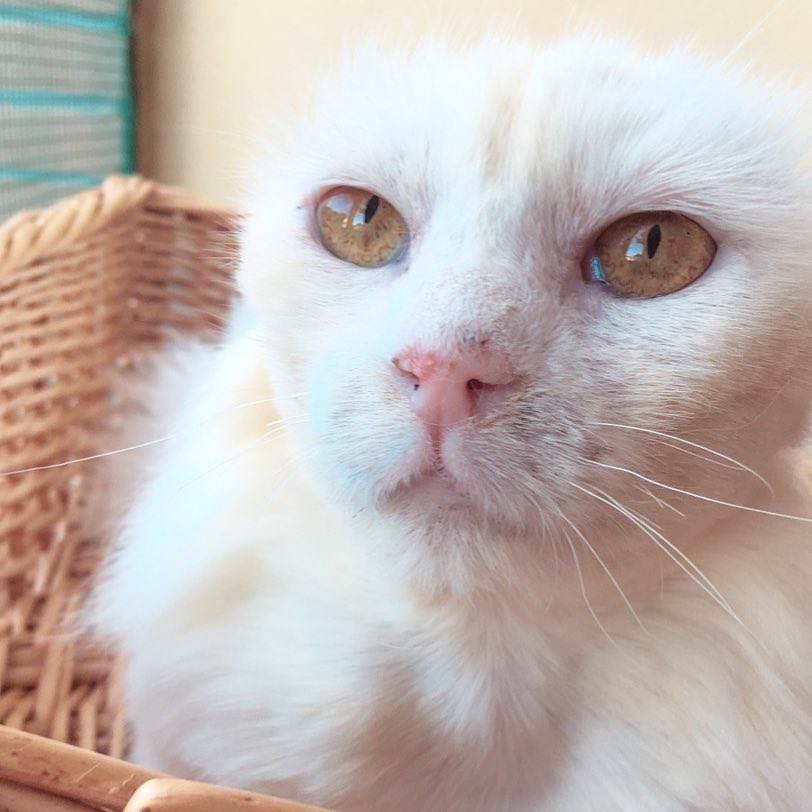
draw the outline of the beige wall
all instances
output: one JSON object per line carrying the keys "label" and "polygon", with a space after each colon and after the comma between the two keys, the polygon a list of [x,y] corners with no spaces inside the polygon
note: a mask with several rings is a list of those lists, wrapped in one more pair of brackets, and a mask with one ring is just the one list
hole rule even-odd
{"label": "beige wall", "polygon": [[237,202],[241,169],[262,131],[262,123],[295,103],[307,78],[326,67],[341,46],[370,31],[420,31],[428,28],[482,30],[505,24],[540,42],[585,25],[623,34],[657,47],[680,41],[692,41],[711,54],[725,55],[763,21],[755,34],[737,51],[737,58],[766,71],[790,73],[812,84],[812,0],[503,0],[204,0],[141,0],[136,7],[138,97],[140,110],[139,163],[141,171],[223,202]]}

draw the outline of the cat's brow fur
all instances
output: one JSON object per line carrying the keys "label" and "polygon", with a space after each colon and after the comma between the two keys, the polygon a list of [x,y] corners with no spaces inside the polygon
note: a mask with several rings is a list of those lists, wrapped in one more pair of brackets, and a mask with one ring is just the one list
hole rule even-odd
{"label": "cat's brow fur", "polygon": [[[782,449],[798,443],[806,426],[812,385],[810,184],[797,167],[805,147],[785,94],[677,53],[643,58],[627,45],[572,38],[546,50],[495,40],[456,51],[434,40],[404,52],[368,47],[323,84],[310,112],[257,168],[242,238],[239,285],[256,312],[257,328],[189,366],[190,390],[173,440],[126,521],[99,596],[98,623],[128,654],[126,690],[140,759],[167,771],[280,794],[352,812],[538,812],[550,810],[801,810],[812,792],[812,538],[810,501],[793,485]],[[417,481],[427,453],[425,432],[392,374],[392,360],[405,346],[444,351],[477,339],[507,356],[522,385],[499,408],[454,428],[445,451],[466,499],[449,501]],[[709,272],[683,291],[650,300],[625,299],[581,280],[580,261],[601,230],[627,213],[670,209],[694,218],[720,246]],[[374,271],[353,267],[327,253],[316,236],[312,205],[325,190],[344,182],[370,189],[391,201],[411,227],[411,247],[401,263]]]}

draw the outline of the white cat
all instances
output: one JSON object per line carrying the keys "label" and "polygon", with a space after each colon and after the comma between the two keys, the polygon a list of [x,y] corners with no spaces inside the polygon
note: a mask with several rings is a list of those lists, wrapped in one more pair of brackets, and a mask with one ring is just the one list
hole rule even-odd
{"label": "white cat", "polygon": [[[257,316],[256,332],[230,337],[219,352],[195,352],[174,435],[127,519],[101,592],[100,625],[128,655],[126,692],[136,740],[134,759],[173,773],[263,791],[351,812],[536,812],[552,810],[802,810],[812,796],[812,526],[810,501],[792,486],[783,448],[799,442],[809,412],[812,362],[812,188],[796,167],[805,147],[781,93],[679,54],[642,58],[626,45],[575,38],[544,50],[492,41],[455,52],[433,41],[396,54],[368,46],[323,86],[308,114],[260,167],[243,233],[239,283]],[[161,410],[180,395],[163,390]]]}

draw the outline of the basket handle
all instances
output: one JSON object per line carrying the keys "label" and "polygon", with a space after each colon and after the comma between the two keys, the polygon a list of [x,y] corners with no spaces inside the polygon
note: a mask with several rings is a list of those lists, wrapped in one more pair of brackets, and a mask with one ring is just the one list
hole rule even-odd
{"label": "basket handle", "polygon": [[39,812],[76,812],[80,810],[109,810],[113,812],[210,812],[238,812],[250,808],[251,812],[326,812],[317,808],[234,789],[178,779],[85,749],[0,725],[0,804],[7,803],[4,808],[21,812],[35,809]]}
{"label": "basket handle", "polygon": [[170,778],[158,778],[146,782],[135,792],[123,812],[247,812],[328,812],[321,808],[305,805],[268,796],[192,781]]}

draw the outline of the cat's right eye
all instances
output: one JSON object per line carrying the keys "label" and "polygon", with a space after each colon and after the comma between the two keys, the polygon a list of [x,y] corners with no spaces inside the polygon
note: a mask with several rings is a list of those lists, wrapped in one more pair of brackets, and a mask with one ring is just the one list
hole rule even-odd
{"label": "cat's right eye", "polygon": [[408,246],[409,232],[403,217],[388,201],[373,192],[356,187],[342,186],[328,191],[321,199],[317,207],[316,216],[319,233],[322,243],[327,250],[338,258],[358,266],[370,268],[383,266],[394,262],[402,256]]}
{"label": "cat's right eye", "polygon": [[599,235],[583,264],[584,281],[605,283],[621,296],[650,298],[675,292],[695,281],[710,267],[718,247],[708,232],[693,220],[674,212],[663,211],[632,214],[613,223]]}

